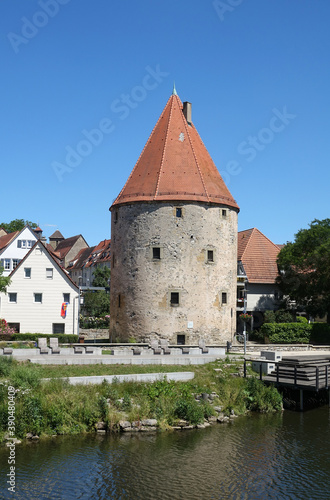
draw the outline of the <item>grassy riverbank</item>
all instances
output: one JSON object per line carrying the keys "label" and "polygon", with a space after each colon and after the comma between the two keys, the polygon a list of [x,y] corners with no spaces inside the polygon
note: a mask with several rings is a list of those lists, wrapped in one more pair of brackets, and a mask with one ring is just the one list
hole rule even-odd
{"label": "grassy riverbank", "polygon": [[[44,366],[17,362],[9,358],[0,357],[0,441],[5,438],[8,425],[8,386],[15,387],[15,435],[19,438],[24,438],[28,432],[34,435],[74,434],[95,431],[97,422],[103,421],[107,429],[115,431],[119,429],[119,420],[135,421],[150,418],[156,418],[160,428],[165,429],[175,425],[181,418],[194,425],[202,423],[209,418],[217,415],[220,406],[224,416],[233,412],[238,416],[250,411],[272,412],[281,410],[283,400],[275,388],[265,386],[255,378],[243,378],[237,375],[242,369],[242,360],[234,358],[198,366],[189,365],[189,370],[195,373],[194,379],[188,382],[175,382],[163,380],[152,383],[144,383],[130,382],[84,386],[71,386],[68,382],[55,378],[84,375],[113,375],[127,373],[144,373],[172,371],[185,371],[188,367],[174,366],[91,365],[87,366]],[[41,382],[44,377],[52,378],[49,382]]]}

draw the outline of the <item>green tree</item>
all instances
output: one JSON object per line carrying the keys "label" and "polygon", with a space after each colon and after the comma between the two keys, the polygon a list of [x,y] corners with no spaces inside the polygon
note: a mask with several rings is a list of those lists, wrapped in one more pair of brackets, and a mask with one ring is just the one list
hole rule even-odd
{"label": "green tree", "polygon": [[8,285],[9,286],[11,281],[9,277],[4,277],[3,274],[3,267],[0,266],[0,292],[2,292],[6,293],[6,289]]}
{"label": "green tree", "polygon": [[36,229],[38,226],[38,224],[27,220],[21,219],[15,219],[8,223],[2,222],[0,225],[7,233],[15,232],[16,231],[20,231],[28,224],[32,229]]}
{"label": "green tree", "polygon": [[105,266],[103,267],[98,267],[94,270],[93,275],[94,276],[93,281],[93,286],[100,287],[108,287],[109,285],[110,273],[111,273],[110,268],[109,268]]}
{"label": "green tree", "polygon": [[110,308],[110,295],[101,289],[100,291],[88,291],[84,293],[84,298],[83,311],[84,315],[98,317],[103,316],[109,314]]}
{"label": "green tree", "polygon": [[308,229],[301,229],[295,236],[295,241],[286,245],[279,253],[277,261],[279,269],[279,276],[277,282],[284,295],[289,296],[291,300],[295,300],[298,306],[304,307],[307,312],[314,316],[322,316],[327,315],[328,323],[330,319],[330,219],[319,220],[315,219],[310,224]]}

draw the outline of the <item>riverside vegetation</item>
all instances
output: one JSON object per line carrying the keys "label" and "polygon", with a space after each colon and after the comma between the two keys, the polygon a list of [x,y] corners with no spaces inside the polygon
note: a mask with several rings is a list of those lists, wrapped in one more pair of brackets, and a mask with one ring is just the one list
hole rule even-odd
{"label": "riverside vegetation", "polygon": [[[122,373],[142,373],[168,371],[183,371],[181,366],[111,366],[107,365],[51,367],[18,362],[10,357],[0,357],[0,441],[5,441],[8,422],[8,386],[15,387],[15,416],[16,438],[82,433],[96,431],[99,422],[103,423],[102,429],[115,432],[120,430],[120,421],[136,422],[145,419],[156,419],[158,428],[162,430],[175,426],[183,419],[189,424],[196,426],[219,415],[219,410],[224,415],[243,415],[250,411],[265,412],[282,411],[282,397],[274,387],[268,387],[254,377],[244,378],[237,376],[237,372],[242,370],[242,360],[236,356],[201,366],[189,366],[189,370],[194,371],[195,377],[189,382],[175,382],[164,379],[151,383],[125,382],[108,384],[105,380],[101,385],[70,385],[67,380],[61,380],[55,377],[63,377],[83,375],[114,375]],[[50,381],[41,381],[46,377],[50,377]]]}

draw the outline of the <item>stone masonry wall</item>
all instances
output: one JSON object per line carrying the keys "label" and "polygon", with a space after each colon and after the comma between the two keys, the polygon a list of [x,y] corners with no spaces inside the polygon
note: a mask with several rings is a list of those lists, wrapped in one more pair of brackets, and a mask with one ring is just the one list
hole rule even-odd
{"label": "stone masonry wall", "polygon": [[[111,234],[112,239],[111,304],[110,336],[125,339],[133,337],[140,341],[147,341],[153,338],[167,338],[172,345],[177,343],[177,335],[185,335],[185,344],[196,343],[203,337],[207,342],[220,343],[232,340],[235,328],[237,261],[237,211],[225,206],[212,206],[202,203],[154,203],[137,203],[113,208]],[[171,305],[171,292],[179,292],[179,306]],[[154,258],[153,247],[159,248],[160,259]],[[182,217],[176,217],[176,207],[181,207]],[[213,252],[213,262],[208,262],[208,250]],[[226,297],[227,303],[223,303]]]}

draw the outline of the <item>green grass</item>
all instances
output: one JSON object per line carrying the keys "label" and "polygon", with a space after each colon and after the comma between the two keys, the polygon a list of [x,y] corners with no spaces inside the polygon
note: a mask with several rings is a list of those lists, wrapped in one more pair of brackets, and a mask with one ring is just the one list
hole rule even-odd
{"label": "green grass", "polygon": [[[15,398],[16,406],[16,437],[24,437],[28,431],[39,435],[68,434],[95,431],[95,424],[102,419],[112,431],[118,430],[119,420],[139,420],[145,418],[156,418],[162,428],[168,428],[182,418],[193,424],[201,423],[205,418],[215,414],[213,406],[208,402],[197,402],[194,397],[203,393],[217,393],[212,405],[221,406],[227,415],[232,409],[237,414],[244,414],[249,410],[267,412],[281,409],[281,398],[276,389],[266,387],[257,380],[245,379],[233,377],[232,373],[242,366],[242,361],[238,359],[228,367],[228,359],[203,365],[176,366],[152,365],[67,365],[51,366],[17,362],[11,358],[0,357],[0,442],[7,428],[7,414],[8,386],[11,385],[17,389]],[[86,385],[71,386],[67,380],[61,380],[57,377],[64,377],[84,375],[114,375],[134,373],[177,372],[188,370],[195,373],[194,379],[184,382],[161,380],[152,383],[118,382],[110,384],[104,381],[99,385]],[[41,378],[50,378],[50,381],[41,383]],[[215,368],[221,368],[222,372],[216,372]]]}

